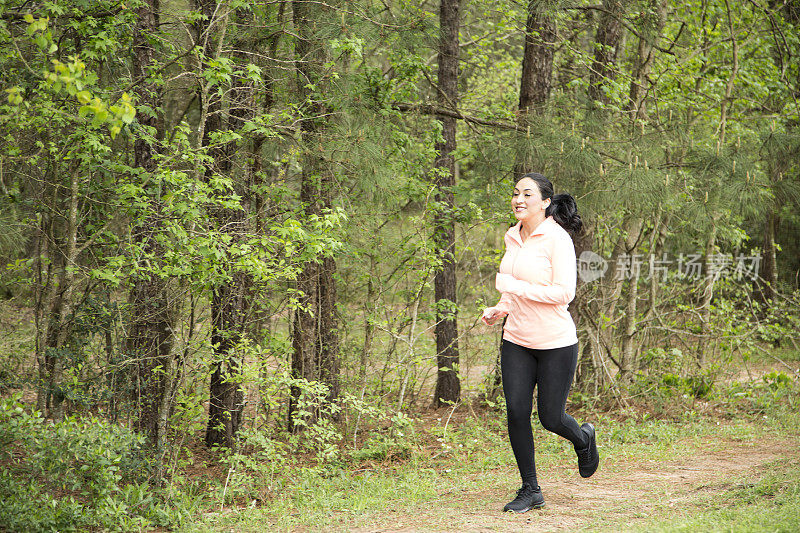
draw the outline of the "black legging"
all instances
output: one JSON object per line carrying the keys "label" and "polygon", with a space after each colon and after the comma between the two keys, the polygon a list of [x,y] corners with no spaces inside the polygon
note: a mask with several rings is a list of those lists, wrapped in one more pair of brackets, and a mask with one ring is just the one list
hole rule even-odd
{"label": "black legging", "polygon": [[576,421],[565,412],[565,405],[577,364],[578,344],[560,348],[539,350],[525,347],[503,340],[501,354],[501,367],[507,410],[509,437],[523,483],[537,484],[534,456],[534,447],[531,424],[533,389],[539,385],[537,408],[540,420],[544,428],[571,441],[575,447],[582,449],[589,445],[589,440]]}

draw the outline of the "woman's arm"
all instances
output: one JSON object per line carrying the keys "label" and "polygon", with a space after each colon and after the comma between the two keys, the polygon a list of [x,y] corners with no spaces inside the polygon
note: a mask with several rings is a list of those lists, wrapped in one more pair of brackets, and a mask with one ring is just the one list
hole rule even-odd
{"label": "woman's arm", "polygon": [[516,278],[509,274],[498,273],[496,279],[496,288],[505,294],[509,293],[519,297],[543,303],[554,304],[567,304],[572,301],[575,295],[577,276],[577,270],[575,252],[571,239],[559,239],[555,242],[551,260],[553,276],[551,285],[532,284]]}
{"label": "woman's arm", "polygon": [[495,307],[501,312],[504,316],[510,313],[512,306],[512,300],[509,294],[505,293],[502,293],[500,299]]}
{"label": "woman's arm", "polygon": [[498,319],[506,316],[509,314],[511,307],[511,296],[507,293],[502,293],[500,300],[494,307],[485,308],[482,317],[483,322],[489,325],[493,325]]}

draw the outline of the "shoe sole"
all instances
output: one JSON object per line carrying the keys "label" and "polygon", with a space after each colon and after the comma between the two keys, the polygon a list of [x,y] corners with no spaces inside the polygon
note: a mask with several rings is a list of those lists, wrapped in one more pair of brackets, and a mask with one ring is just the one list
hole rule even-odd
{"label": "shoe sole", "polygon": [[508,512],[516,514],[522,514],[527,512],[533,509],[539,509],[545,506],[545,505],[544,501],[543,503],[536,505],[533,506],[526,509],[517,511],[509,509],[504,509],[504,512]]}

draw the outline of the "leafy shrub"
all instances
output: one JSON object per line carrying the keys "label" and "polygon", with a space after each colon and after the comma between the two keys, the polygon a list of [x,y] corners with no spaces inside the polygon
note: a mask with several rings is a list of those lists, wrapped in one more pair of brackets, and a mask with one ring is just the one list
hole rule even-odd
{"label": "leafy shrub", "polygon": [[[360,462],[372,459],[409,458],[415,436],[413,420],[403,413],[386,411],[350,394],[342,394],[334,403],[329,400],[328,389],[324,384],[290,377],[287,373],[277,372],[269,376],[260,376],[261,380],[279,381],[300,390],[300,397],[294,414],[299,430],[295,432],[288,432],[285,427],[268,424],[266,417],[260,414],[252,426],[246,425],[239,430],[235,449],[224,451],[222,462],[228,464],[228,472],[218,494],[222,505],[268,500],[276,493],[285,490],[286,484],[319,475],[326,476],[342,467],[347,461]],[[345,439],[346,425],[333,420],[333,415],[345,411],[364,428],[359,432],[353,431],[352,440]]]}
{"label": "leafy shrub", "polygon": [[43,493],[35,481],[30,479],[24,481],[14,476],[10,471],[0,470],[0,529],[11,531],[27,532],[42,531],[77,531],[90,525],[91,520],[87,520],[85,509],[71,497],[57,500]]}
{"label": "leafy shrub", "polygon": [[779,371],[773,371],[763,376],[763,380],[771,390],[776,390],[786,388],[791,388],[793,381],[785,372]]}
{"label": "leafy shrub", "polygon": [[662,386],[671,389],[677,394],[690,396],[696,398],[706,398],[710,396],[714,389],[714,378],[708,373],[692,375],[683,377],[672,373],[667,373],[661,377]]}
{"label": "leafy shrub", "polygon": [[798,313],[798,303],[800,303],[800,294],[794,293],[791,297],[774,301],[764,309],[766,319],[756,327],[756,334],[759,340],[770,343],[774,346],[791,345],[796,346],[796,342],[800,328],[800,313]]}
{"label": "leafy shrub", "polygon": [[642,354],[641,364],[643,368],[647,369],[648,373],[652,375],[677,372],[685,358],[685,356],[681,350],[677,348],[672,348],[668,351],[660,347],[655,347],[647,350]]}
{"label": "leafy shrub", "polygon": [[220,499],[222,504],[228,504],[238,500],[266,500],[271,492],[279,490],[282,486],[284,475],[295,466],[296,460],[292,454],[292,449],[287,443],[273,436],[268,429],[245,427],[238,432],[238,449],[225,454],[221,460],[229,466],[224,486],[220,489]]}
{"label": "leafy shrub", "polygon": [[749,382],[734,383],[726,391],[726,398],[728,406],[737,411],[741,411],[755,415],[778,414],[782,412],[795,412],[800,406],[800,396],[798,392],[800,388],[800,384],[789,375],[781,371],[773,371],[764,375],[762,379]]}
{"label": "leafy shrub", "polygon": [[391,426],[384,432],[373,431],[363,445],[351,451],[350,456],[354,462],[361,462],[369,460],[385,460],[392,457],[407,458],[411,455],[411,438],[413,434],[413,421],[401,412],[398,412],[391,417]]}
{"label": "leafy shrub", "polygon": [[138,530],[151,525],[168,525],[175,521],[173,512],[154,496],[146,478],[150,470],[143,437],[128,429],[93,417],[71,417],[59,423],[47,423],[37,412],[29,413],[24,410],[18,396],[0,401],[0,449],[4,453],[0,458],[7,467],[0,477],[0,528],[12,531],[72,531],[99,528],[117,530]]}

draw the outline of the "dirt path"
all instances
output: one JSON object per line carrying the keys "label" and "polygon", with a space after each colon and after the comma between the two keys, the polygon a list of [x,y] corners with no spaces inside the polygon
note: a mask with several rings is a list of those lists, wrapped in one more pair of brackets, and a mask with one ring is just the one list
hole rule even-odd
{"label": "dirt path", "polygon": [[573,531],[583,528],[594,530],[613,530],[613,524],[634,525],[657,512],[661,517],[690,516],[692,512],[701,509],[706,498],[735,487],[735,480],[752,473],[755,477],[762,466],[781,457],[800,457],[797,442],[775,441],[765,442],[717,442],[702,447],[686,459],[661,461],[649,460],[642,464],[635,460],[606,458],[599,471],[589,481],[579,478],[573,465],[554,466],[539,475],[548,482],[542,484],[547,505],[542,509],[519,515],[497,512],[513,494],[506,494],[507,489],[492,486],[478,493],[444,493],[436,503],[441,507],[427,505],[413,513],[387,510],[386,522],[359,531],[407,532],[416,531]]}

